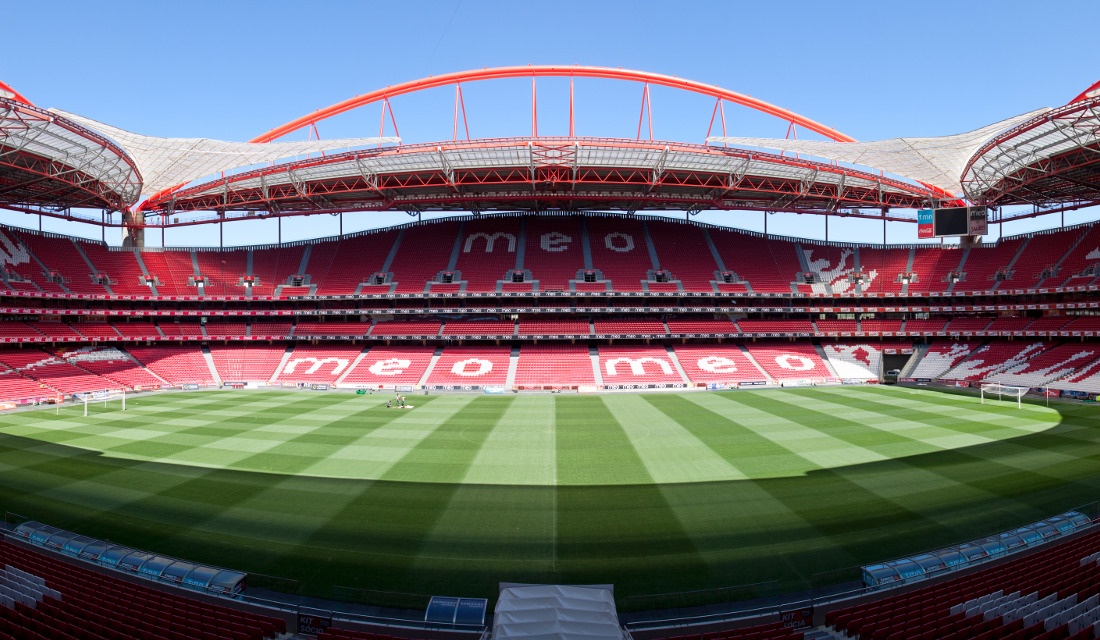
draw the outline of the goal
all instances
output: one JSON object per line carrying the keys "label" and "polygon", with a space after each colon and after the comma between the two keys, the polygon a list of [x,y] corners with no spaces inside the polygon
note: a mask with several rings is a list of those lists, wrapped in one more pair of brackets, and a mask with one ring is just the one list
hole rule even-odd
{"label": "goal", "polygon": [[996,395],[998,400],[1015,398],[1018,408],[1022,408],[1022,398],[1030,388],[1028,387],[1015,386],[998,383],[983,383],[981,386],[981,402],[983,405],[987,394],[991,396]]}
{"label": "goal", "polygon": [[89,406],[101,403],[105,409],[109,407],[109,403],[120,401],[120,410],[126,411],[126,392],[123,388],[122,390],[108,390],[85,393],[82,398],[84,406],[84,416],[89,416]]}

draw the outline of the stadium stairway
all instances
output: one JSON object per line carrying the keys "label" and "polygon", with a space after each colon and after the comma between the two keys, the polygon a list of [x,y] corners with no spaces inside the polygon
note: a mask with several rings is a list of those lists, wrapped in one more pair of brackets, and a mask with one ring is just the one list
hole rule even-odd
{"label": "stadium stairway", "polygon": [[913,371],[924,357],[930,347],[928,344],[921,344],[915,346],[913,354],[900,371],[899,378],[910,377]]}
{"label": "stadium stairway", "polygon": [[221,385],[222,380],[214,362],[209,347],[204,345],[201,348],[202,355],[206,363],[209,368],[212,379],[217,385]]}
{"label": "stadium stairway", "polygon": [[826,369],[832,378],[840,378],[828,356],[820,344],[815,344],[814,348],[824,364]]}
{"label": "stadium stairway", "polygon": [[347,368],[335,381],[337,385],[341,385],[350,373],[352,373],[364,358],[366,357],[370,347],[364,347]]}
{"label": "stadium stairway", "polygon": [[[690,386],[691,382],[676,354],[672,345],[666,345],[665,349],[668,355],[670,361],[684,383]],[[668,329],[667,324],[665,324],[666,332]]]}
{"label": "stadium stairway", "polygon": [[590,356],[592,364],[592,368],[594,373],[594,378],[596,386],[602,386],[604,382],[600,365],[598,349],[595,345],[590,347]]}
{"label": "stadium stairway", "polygon": [[505,386],[508,390],[514,388],[517,369],[520,352],[520,346],[513,346],[510,352],[509,363]]}
{"label": "stadium stairway", "polygon": [[443,351],[443,347],[438,347],[435,351],[421,378],[418,382],[418,386],[423,387],[431,375],[442,355]]}

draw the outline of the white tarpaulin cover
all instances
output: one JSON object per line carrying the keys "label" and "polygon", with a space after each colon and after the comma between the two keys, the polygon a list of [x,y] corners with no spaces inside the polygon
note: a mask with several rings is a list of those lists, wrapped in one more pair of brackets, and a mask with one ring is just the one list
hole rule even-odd
{"label": "white tarpaulin cover", "polygon": [[401,140],[395,137],[352,138],[310,141],[258,143],[233,142],[199,138],[162,138],[136,134],[87,118],[55,109],[49,109],[53,112],[111,139],[133,158],[143,179],[142,196],[150,196],[164,189],[223,172],[229,172],[259,164],[295,158],[309,154],[371,147],[383,143],[395,143]]}
{"label": "white tarpaulin cover", "polygon": [[619,623],[612,590],[606,587],[537,585],[509,587],[501,590],[494,612],[493,640],[523,639],[528,640],[567,640],[580,639],[603,640],[623,640],[624,635]]}
{"label": "white tarpaulin cover", "polygon": [[966,163],[979,148],[997,135],[1050,109],[1043,108],[965,133],[948,136],[899,138],[868,142],[845,142],[738,137],[708,137],[707,142],[713,144],[728,144],[739,148],[750,147],[800,154],[867,167],[940,187],[955,194],[962,193],[961,179]]}

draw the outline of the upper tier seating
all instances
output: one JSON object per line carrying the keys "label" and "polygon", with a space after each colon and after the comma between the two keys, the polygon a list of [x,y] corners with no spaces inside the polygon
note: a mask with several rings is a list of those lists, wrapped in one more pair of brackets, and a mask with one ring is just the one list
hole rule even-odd
{"label": "upper tier seating", "polygon": [[569,281],[577,278],[577,273],[585,268],[583,244],[583,218],[578,216],[553,216],[528,218],[525,223],[525,243],[524,268],[531,272],[532,279],[538,282],[540,291],[570,291]]}
{"label": "upper tier seating", "polygon": [[1084,231],[1079,229],[1071,232],[1054,231],[1031,236],[1023,251],[1013,265],[1013,278],[1004,283],[1001,288],[1012,289],[1022,289],[1042,286],[1047,287],[1059,285],[1063,279],[1058,276],[1065,272],[1059,269],[1055,274],[1056,263],[1066,255],[1072,245],[1084,236]]}
{"label": "upper tier seating", "polygon": [[1071,321],[1070,316],[1056,315],[1041,317],[1035,320],[1025,328],[1025,331],[1044,332],[1059,330]]}
{"label": "upper tier seating", "polygon": [[116,330],[114,326],[103,320],[88,320],[71,326],[81,335],[92,340],[117,340],[121,338],[120,332]]}
{"label": "upper tier seating", "polygon": [[214,377],[199,347],[195,346],[183,346],[179,347],[167,346],[127,346],[126,351],[144,366],[171,385],[176,386],[193,383],[207,385],[215,384]]}
{"label": "upper tier seating", "polygon": [[349,345],[312,345],[299,343],[294,345],[292,353],[272,380],[282,383],[316,383],[333,384],[354,365],[355,360],[363,350],[361,346]]}
{"label": "upper tier seating", "polygon": [[[299,272],[305,250],[303,246],[287,247],[271,248],[252,250],[252,275],[255,279],[255,283],[252,288],[253,295],[274,295],[275,291],[280,285],[287,285],[289,277],[296,275],[305,275]],[[301,289],[297,292],[304,294],[307,290]]]}
{"label": "upper tier seating", "polygon": [[651,384],[658,383],[687,383],[680,374],[668,351],[662,346],[635,346],[601,345],[598,347],[600,371],[605,385]]}
{"label": "upper tier seating", "polygon": [[109,247],[98,243],[86,242],[81,242],[80,245],[88,259],[95,268],[94,273],[107,275],[110,279],[110,287],[112,292],[119,295],[126,295],[149,296],[153,295],[152,291],[145,281],[145,275],[142,271],[135,256],[135,250],[116,247]]}
{"label": "upper tier seating", "polygon": [[[48,273],[54,273],[62,278],[65,287],[70,293],[106,295],[107,289],[92,278],[92,270],[77,249],[75,242],[79,242],[82,247],[90,243],[83,241],[77,241],[67,238],[51,237],[24,230],[8,230],[13,240],[17,237],[42,264]],[[38,264],[32,260],[16,266],[16,271],[33,280],[46,279],[39,273]],[[48,291],[59,292],[61,287],[43,289]],[[36,272],[39,278],[35,278]]]}
{"label": "upper tier seating", "polygon": [[1084,235],[1075,247],[1062,259],[1057,272],[1053,277],[1040,283],[1042,287],[1074,286],[1086,285],[1092,283],[1100,273],[1100,225],[1095,224],[1086,228]]}
{"label": "upper tier seating", "polygon": [[613,289],[617,291],[643,291],[642,282],[647,279],[647,272],[655,268],[648,251],[644,226],[640,221],[626,218],[608,217],[590,217],[586,221],[593,268],[601,271],[605,279],[611,280]]}
{"label": "upper tier seating", "polygon": [[[198,264],[200,275],[205,280],[203,292],[207,296],[244,296],[248,291],[242,280],[247,274],[248,258],[251,251],[227,249],[228,250],[195,250],[194,255]],[[258,295],[259,291],[253,292]]]}
{"label": "upper tier seating", "polygon": [[864,278],[861,284],[861,291],[872,293],[892,293],[897,294],[903,291],[904,284],[899,277],[903,274],[908,273],[907,267],[910,255],[915,251],[909,248],[901,249],[886,249],[866,247],[860,247],[858,251],[859,265],[858,272],[863,274]]}
{"label": "upper tier seating", "polygon": [[959,263],[965,253],[955,245],[946,245],[941,247],[935,246],[923,247],[914,251],[913,265],[912,272],[916,277],[908,284],[908,293],[937,292],[946,292],[951,284],[948,278],[949,274],[958,272]]}
{"label": "upper tier seating", "polygon": [[735,273],[741,281],[747,281],[753,292],[767,293],[771,292],[788,294],[792,292],[791,284],[797,280],[802,272],[795,245],[790,241],[773,238],[766,239],[761,236],[730,230],[709,229],[709,234],[721,257],[726,270]]}
{"label": "upper tier seating", "polygon": [[492,218],[480,220],[470,220],[463,225],[461,243],[455,268],[460,272],[463,280],[467,281],[467,291],[476,292],[496,292],[498,281],[504,281],[508,272],[515,269],[516,265],[520,235],[520,218]]}
{"label": "upper tier seating", "polygon": [[940,378],[950,369],[969,356],[978,347],[976,343],[939,340],[932,343],[927,351],[910,374],[912,378],[933,379]]}
{"label": "upper tier seating", "polygon": [[[1008,278],[1009,272],[1009,266],[1018,251],[1025,240],[1019,239],[1010,239],[995,245],[977,245],[970,248],[960,269],[965,276],[955,286],[953,291],[988,291],[999,287],[998,277]],[[1011,283],[1002,286],[1010,289],[1015,287]]]}
{"label": "upper tier seating", "polygon": [[[449,263],[461,225],[455,221],[454,222],[433,223],[405,229],[396,254],[390,269],[396,282],[396,293],[425,293],[427,283],[434,281],[438,273],[448,270]],[[432,291],[441,291],[439,287]]]}
{"label": "upper tier seating", "polygon": [[595,384],[592,361],[588,348],[584,346],[564,344],[538,344],[524,343],[520,348],[514,385],[520,387],[567,387]]}
{"label": "upper tier seating", "polygon": [[1100,393],[1100,360],[1097,360],[1061,380],[1053,382],[1049,386],[1056,389],[1071,389],[1094,393]]}
{"label": "upper tier seating", "polygon": [[[372,276],[380,273],[391,249],[398,236],[398,231],[388,230],[336,241],[321,243],[313,247],[306,270],[311,279],[311,283],[317,285],[317,295],[353,295],[361,283],[369,283]],[[364,289],[369,292],[388,292],[389,284],[380,287],[369,286]]]}
{"label": "upper tier seating", "polygon": [[222,381],[247,382],[261,382],[265,383],[271,379],[286,350],[283,345],[244,344],[246,345],[213,345],[209,348],[212,359]]}
{"label": "upper tier seating", "polygon": [[194,266],[191,252],[182,250],[163,251],[144,251],[140,255],[150,275],[155,277],[157,294],[161,296],[192,296],[197,295],[198,287],[188,284],[188,278],[194,276]]}
{"label": "upper tier seating", "polygon": [[112,324],[124,337],[131,338],[152,338],[160,339],[162,335],[154,322],[139,320],[128,321],[114,320]]}
{"label": "upper tier seating", "polygon": [[503,386],[507,380],[511,348],[507,347],[497,347],[488,346],[449,346],[444,349],[442,354],[426,381],[426,385],[459,386]]}
{"label": "upper tier seating", "polygon": [[372,388],[391,387],[398,385],[418,385],[423,376],[435,351],[435,347],[407,346],[372,346],[360,361],[342,380],[344,386],[359,386]]}
{"label": "upper tier seating", "polygon": [[[707,229],[697,227],[649,220],[646,224],[655,247],[661,269],[672,274],[673,278],[681,282],[685,291],[694,292],[710,292],[714,290],[711,284],[715,279],[715,272],[719,271],[706,240]],[[654,290],[654,286],[651,282],[649,290]]]}
{"label": "upper tier seating", "polygon": [[856,283],[850,276],[856,273],[856,249],[848,247],[843,247],[821,244],[802,243],[801,249],[810,273],[815,274],[815,281],[811,286],[811,291],[818,294],[837,293],[854,293],[856,289]]}
{"label": "upper tier seating", "polygon": [[189,597],[184,590],[163,591],[144,584],[97,572],[75,563],[5,541],[0,541],[0,564],[41,585],[42,598],[29,607],[24,601],[4,609],[0,619],[0,633],[21,640],[261,640],[286,632],[286,624],[282,619]]}
{"label": "upper tier seating", "polygon": [[766,374],[744,354],[741,348],[735,345],[720,345],[684,344],[674,346],[675,355],[690,382],[698,384],[752,382],[768,381]]}
{"label": "upper tier seating", "polygon": [[813,346],[805,343],[773,344],[746,344],[745,346],[749,354],[769,376],[781,382],[785,380],[820,380],[834,377]]}
{"label": "upper tier seating", "polygon": [[224,338],[242,337],[247,335],[248,331],[248,324],[246,320],[235,321],[216,319],[210,319],[205,324],[205,329],[206,335],[213,339]]}

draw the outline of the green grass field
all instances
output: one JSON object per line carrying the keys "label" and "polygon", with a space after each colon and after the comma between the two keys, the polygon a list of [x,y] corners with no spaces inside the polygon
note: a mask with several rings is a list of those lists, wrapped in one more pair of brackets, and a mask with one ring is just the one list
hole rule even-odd
{"label": "green grass field", "polygon": [[658,603],[635,596],[756,583],[784,592],[850,576],[836,570],[945,545],[1031,522],[1095,500],[1100,493],[1100,426],[1094,406],[979,404],[976,398],[919,389],[876,387],[824,387],[796,390],[606,396],[415,396],[413,410],[387,410],[384,396],[297,392],[216,392],[130,397],[126,412],[73,406],[0,416],[0,508],[92,536],[180,557],[298,580],[305,595],[348,595],[350,589],[493,597],[499,581],[614,583],[622,605]]}

